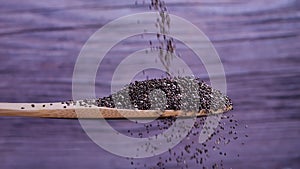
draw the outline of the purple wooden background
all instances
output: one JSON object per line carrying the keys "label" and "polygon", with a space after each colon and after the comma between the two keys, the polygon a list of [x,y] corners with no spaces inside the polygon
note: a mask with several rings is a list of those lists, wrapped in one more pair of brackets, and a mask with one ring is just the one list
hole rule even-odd
{"label": "purple wooden background", "polygon": [[[300,168],[300,103],[300,47],[299,43],[300,17],[300,2],[295,0],[253,0],[248,2],[240,0],[186,1],[171,0],[166,1],[171,13],[188,19],[204,31],[213,42],[221,58],[225,68],[228,85],[228,94],[233,100],[236,109],[231,112],[241,123],[249,125],[248,129],[240,128],[238,132],[241,136],[247,133],[250,138],[241,138],[245,145],[234,143],[225,148],[228,153],[240,154],[239,158],[230,156],[223,159],[227,168]],[[50,102],[67,100],[71,99],[71,81],[74,64],[81,48],[90,35],[107,22],[124,15],[139,12],[148,11],[146,6],[141,5],[135,6],[135,0],[126,1],[108,0],[99,1],[95,0],[54,0],[50,1],[30,0],[0,0],[0,102]],[[106,152],[93,143],[82,130],[77,120],[24,118],[14,117],[0,117],[0,169],[70,168],[75,169],[106,168],[132,168],[129,161]],[[98,73],[97,84],[97,95],[103,96],[109,93],[110,89],[107,85],[114,68],[122,56],[131,52],[130,50],[142,46],[137,41],[131,45],[125,43],[122,51],[114,50],[119,55],[106,58],[105,63],[112,66],[107,66]],[[154,160],[145,161],[151,165],[155,165]],[[171,165],[165,168],[177,168]],[[119,121],[121,125],[127,122]],[[220,159],[214,156],[210,159]]]}

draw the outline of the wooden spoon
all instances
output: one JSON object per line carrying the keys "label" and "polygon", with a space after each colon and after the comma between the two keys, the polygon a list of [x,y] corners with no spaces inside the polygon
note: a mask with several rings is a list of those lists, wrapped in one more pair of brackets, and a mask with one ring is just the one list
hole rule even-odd
{"label": "wooden spoon", "polygon": [[67,105],[64,103],[4,103],[0,103],[0,116],[15,116],[32,117],[55,118],[98,118],[102,119],[106,118],[111,119],[134,118],[160,118],[176,116],[186,117],[199,116],[206,116],[212,114],[217,114],[224,113],[228,111],[232,110],[232,106],[227,107],[223,109],[216,110],[209,113],[204,109],[198,112],[189,112],[178,110],[179,111],[169,110],[162,111],[156,110],[141,110],[121,109],[102,107],[92,106],[88,107],[77,105]]}

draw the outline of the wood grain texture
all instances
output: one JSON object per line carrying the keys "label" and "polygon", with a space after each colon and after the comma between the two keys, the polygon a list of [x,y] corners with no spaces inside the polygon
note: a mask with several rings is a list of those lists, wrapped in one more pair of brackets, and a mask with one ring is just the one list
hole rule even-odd
{"label": "wood grain texture", "polygon": [[[249,128],[238,128],[238,135],[244,145],[234,143],[227,146],[228,156],[223,160],[226,168],[273,168],[277,169],[288,168],[299,168],[300,164],[300,114],[300,68],[300,49],[299,45],[300,37],[300,5],[298,0],[254,0],[250,1],[234,0],[213,0],[201,1],[191,0],[184,2],[177,0],[166,1],[172,14],[186,18],[206,33],[213,43],[221,58],[226,74],[229,97],[233,100],[235,110],[227,113],[234,116],[243,124],[247,124]],[[81,48],[89,37],[99,28],[114,19],[127,14],[148,11],[147,7],[142,5],[134,6],[134,0],[127,1],[105,0],[101,1],[91,0],[84,1],[76,0],[54,0],[50,1],[28,0],[13,0],[7,1],[1,0],[0,10],[0,102],[58,102],[72,99],[72,75],[75,62]],[[17,169],[22,168],[39,169],[66,168],[79,169],[110,168],[122,169],[133,168],[127,160],[113,155],[101,149],[88,138],[77,120],[59,119],[47,119],[16,117],[0,117],[0,169]],[[134,51],[149,46],[146,38],[136,37],[119,44],[110,52],[100,65],[96,80],[96,95],[102,97],[110,94],[110,82],[114,70],[121,60]],[[177,44],[182,56],[185,62],[191,67],[195,74],[208,81],[208,77],[201,63],[194,58],[192,53],[182,45]],[[125,120],[109,121],[117,129],[125,133],[131,124]],[[148,162],[150,166],[155,166],[153,159],[139,160],[139,163]],[[215,154],[207,164],[212,164],[221,158]],[[165,168],[176,168],[176,164],[172,163]],[[198,166],[191,164],[189,168],[198,168]],[[144,128],[135,127],[136,132]],[[249,138],[243,138],[245,134],[249,134]],[[161,76],[158,72],[152,77]],[[141,74],[136,78],[145,78]],[[239,158],[233,155],[239,153]],[[188,37],[194,38],[187,33]]]}

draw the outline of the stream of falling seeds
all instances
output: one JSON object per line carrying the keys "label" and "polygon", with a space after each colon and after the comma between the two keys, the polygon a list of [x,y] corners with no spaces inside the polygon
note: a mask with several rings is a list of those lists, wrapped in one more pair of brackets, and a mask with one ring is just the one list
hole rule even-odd
{"label": "stream of falling seeds", "polygon": [[[159,29],[159,33],[157,33],[157,38],[159,43],[158,47],[155,48],[159,50],[159,57],[161,62],[164,66],[168,75],[170,76],[170,66],[173,56],[174,58],[175,52],[175,44],[173,38],[165,36],[169,33],[171,20],[170,19],[166,5],[164,1],[156,0],[151,0],[151,3],[149,7],[150,9],[154,9],[155,11],[159,12],[159,17],[156,22],[155,26]],[[152,45],[151,42],[150,45]]]}
{"label": "stream of falling seeds", "polygon": [[[174,40],[170,37],[166,36],[166,34],[168,34],[170,30],[170,24],[171,22],[167,7],[166,6],[165,2],[160,0],[151,0],[149,7],[150,10],[154,10],[158,12],[159,16],[156,21],[155,25],[158,30],[156,36],[158,42],[155,46],[156,43],[149,41],[150,46],[152,51],[153,50],[157,50],[159,51],[159,55],[160,61],[164,67],[168,76],[171,76],[170,72],[170,68],[171,62],[174,57],[176,53],[176,49]],[[136,5],[138,4],[136,0]],[[144,5],[144,0],[143,3]]]}

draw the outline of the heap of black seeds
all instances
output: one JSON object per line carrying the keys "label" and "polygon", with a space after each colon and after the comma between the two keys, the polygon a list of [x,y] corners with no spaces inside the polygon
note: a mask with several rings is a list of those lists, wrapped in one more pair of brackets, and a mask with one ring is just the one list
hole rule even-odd
{"label": "heap of black seeds", "polygon": [[[97,100],[99,107],[121,108],[128,109],[133,109],[147,110],[161,108],[159,109],[174,110],[193,110],[198,111],[203,109],[208,111],[221,109],[224,110],[232,105],[231,99],[222,94],[220,91],[213,89],[198,78],[186,77],[175,77],[177,78],[172,78],[154,79],[142,81],[136,81],[126,86],[121,90],[116,93],[109,96],[101,98]],[[150,98],[151,94],[155,97]],[[159,91],[163,91],[160,94]]]}

